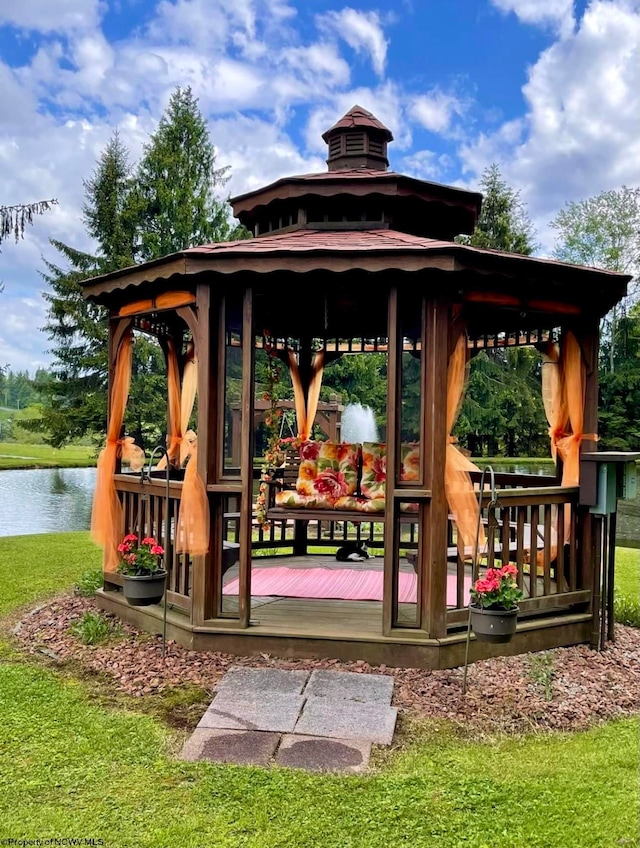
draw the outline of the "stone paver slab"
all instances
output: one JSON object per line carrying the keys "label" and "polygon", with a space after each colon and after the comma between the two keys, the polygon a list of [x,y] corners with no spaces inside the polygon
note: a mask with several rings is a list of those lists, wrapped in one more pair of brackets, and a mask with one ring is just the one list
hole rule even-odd
{"label": "stone paver slab", "polygon": [[251,694],[255,693],[274,692],[282,694],[301,694],[309,676],[309,671],[300,670],[262,669],[233,666],[226,673],[216,688],[216,692]]}
{"label": "stone paver slab", "polygon": [[300,714],[304,701],[304,696],[291,694],[265,693],[246,696],[223,692],[216,696],[198,724],[198,728],[236,729],[260,731],[285,732],[292,731]]}
{"label": "stone paver slab", "polygon": [[377,675],[352,672],[342,672],[322,670],[314,670],[311,674],[305,690],[305,695],[311,695],[339,699],[345,699],[366,702],[376,701],[390,705],[393,696],[394,678],[388,675]]}
{"label": "stone paver slab", "polygon": [[275,760],[277,765],[317,772],[329,772],[356,773],[364,771],[368,767],[371,751],[371,743],[360,740],[345,740],[299,735],[283,735]]}
{"label": "stone paver slab", "polygon": [[357,739],[384,745],[391,745],[397,718],[397,708],[374,702],[366,703],[350,700],[329,699],[321,696],[309,696],[305,704],[302,713],[294,728],[295,734],[343,739]]}
{"label": "stone paver slab", "polygon": [[273,757],[281,736],[277,733],[249,731],[242,731],[201,728],[197,728],[184,745],[180,755],[182,759],[190,761],[206,760],[212,762],[248,765],[268,765]]}

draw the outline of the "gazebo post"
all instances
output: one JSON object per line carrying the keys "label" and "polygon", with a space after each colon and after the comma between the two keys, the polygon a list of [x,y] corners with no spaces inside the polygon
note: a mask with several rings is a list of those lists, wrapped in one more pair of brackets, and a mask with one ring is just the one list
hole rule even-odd
{"label": "gazebo post", "polygon": [[445,464],[447,441],[446,421],[447,395],[447,374],[449,339],[449,311],[446,303],[440,300],[427,300],[425,306],[425,349],[423,355],[422,382],[423,408],[421,465],[425,484],[431,491],[431,498],[424,510],[425,518],[421,531],[420,550],[422,554],[420,560],[422,572],[422,628],[428,631],[431,638],[443,638],[447,631],[446,611],[447,579],[447,542],[448,508],[445,492]]}
{"label": "gazebo post", "polygon": [[[199,283],[196,290],[197,321],[191,326],[198,365],[198,453],[197,457],[198,471],[205,484],[209,483],[210,452],[212,448],[212,436],[215,431],[215,419],[211,417],[211,396],[210,385],[211,359],[210,320],[210,289],[208,285]],[[198,626],[213,615],[214,589],[217,569],[221,568],[220,555],[210,544],[209,553],[202,555],[194,555],[193,560],[191,621],[193,625]],[[209,502],[210,527],[213,527],[210,502]]]}

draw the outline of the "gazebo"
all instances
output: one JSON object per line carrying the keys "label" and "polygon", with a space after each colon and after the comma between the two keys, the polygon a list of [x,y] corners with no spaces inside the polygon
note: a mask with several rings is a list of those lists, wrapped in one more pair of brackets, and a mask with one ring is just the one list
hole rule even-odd
{"label": "gazebo", "polygon": [[[580,453],[595,450],[597,437],[597,363],[599,320],[626,294],[627,275],[459,244],[454,237],[472,232],[482,204],[481,194],[389,171],[386,148],[393,134],[370,113],[357,105],[323,135],[328,147],[327,172],[287,177],[231,200],[234,214],[253,234],[250,239],[199,246],[84,282],[84,296],[109,309],[110,394],[107,443],[100,460],[92,533],[104,549],[104,584],[97,601],[105,609],[146,630],[161,632],[189,647],[243,654],[267,652],[282,656],[326,656],[398,666],[439,668],[461,665],[465,654],[472,563],[515,562],[523,595],[514,639],[498,644],[470,640],[470,659],[598,641],[601,623],[602,517],[592,513],[580,486]],[[334,469],[344,498],[310,499],[298,485],[288,500],[282,491],[270,503],[267,523],[256,523],[254,456],[256,357],[261,350],[284,361],[292,374],[299,443],[308,445],[325,367],[339,356],[375,351],[386,356],[387,410],[384,445],[355,445],[334,455],[356,464]],[[479,488],[481,472],[458,448],[453,433],[469,359],[480,350],[534,345],[542,356],[543,386],[555,475],[496,474],[494,491]],[[165,492],[163,473],[142,475],[125,467],[133,445],[122,429],[131,369],[131,347],[138,333],[154,334],[166,353],[168,384],[168,454],[176,473]],[[170,572],[166,606],[133,607],[124,600],[115,549],[125,533],[154,535],[166,547]],[[323,568],[325,594],[266,590],[263,577]],[[378,574],[377,594],[335,596],[331,583],[351,568]],[[335,551],[347,538],[365,539],[375,558],[336,569]],[[378,464],[377,488],[363,485],[371,455]],[[197,422],[190,433],[189,422],[197,394]],[[325,453],[332,441],[313,447]]]}

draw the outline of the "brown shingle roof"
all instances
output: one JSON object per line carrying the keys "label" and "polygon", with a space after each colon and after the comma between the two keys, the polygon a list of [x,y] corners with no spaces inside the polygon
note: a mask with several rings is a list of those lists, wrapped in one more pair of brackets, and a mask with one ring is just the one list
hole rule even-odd
{"label": "brown shingle roof", "polygon": [[327,143],[331,134],[337,130],[343,129],[372,128],[382,131],[386,136],[387,141],[393,141],[393,136],[391,131],[378,120],[371,112],[356,104],[338,121],[322,135],[323,140]]}

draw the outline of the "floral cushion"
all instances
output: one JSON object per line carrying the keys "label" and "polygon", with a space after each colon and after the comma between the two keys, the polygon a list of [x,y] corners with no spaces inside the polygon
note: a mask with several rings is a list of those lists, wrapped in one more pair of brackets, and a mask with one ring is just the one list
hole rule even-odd
{"label": "floral cushion", "polygon": [[367,498],[385,500],[386,476],[386,444],[380,443],[364,442],[362,446],[362,475],[360,487],[361,494]]}
{"label": "floral cushion", "polygon": [[401,444],[401,470],[400,479],[403,481],[419,481],[420,446],[418,442],[412,442]]}
{"label": "floral cushion", "polygon": [[302,495],[329,497],[335,499],[347,495],[352,495],[356,493],[360,455],[360,444],[309,441],[302,444],[300,451],[301,462],[296,485],[297,492]]}
{"label": "floral cushion", "polygon": [[275,505],[280,507],[293,508],[326,509],[333,509],[335,504],[335,499],[331,497],[318,494],[314,495],[307,495],[301,494],[296,491],[282,491],[275,494]]}
{"label": "floral cushion", "polygon": [[358,511],[366,513],[380,512],[384,512],[385,502],[385,498],[373,498],[353,496],[345,496],[338,499],[334,504],[334,508],[338,510],[345,510]]}

